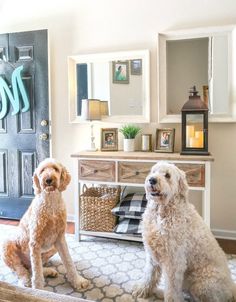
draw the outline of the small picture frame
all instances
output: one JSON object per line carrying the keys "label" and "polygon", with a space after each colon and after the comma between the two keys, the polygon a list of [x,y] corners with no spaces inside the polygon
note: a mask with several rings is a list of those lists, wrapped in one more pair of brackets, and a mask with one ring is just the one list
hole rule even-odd
{"label": "small picture frame", "polygon": [[131,75],[142,75],[142,59],[135,59],[130,61],[131,67]]}
{"label": "small picture frame", "polygon": [[101,151],[118,151],[118,128],[102,128],[101,131]]}
{"label": "small picture frame", "polygon": [[114,61],[112,62],[113,78],[113,83],[118,84],[129,84],[129,66],[128,61]]}
{"label": "small picture frame", "polygon": [[165,152],[170,153],[174,152],[174,145],[175,133],[175,129],[173,128],[164,128],[160,129],[156,129],[156,147],[154,151],[155,152]]}

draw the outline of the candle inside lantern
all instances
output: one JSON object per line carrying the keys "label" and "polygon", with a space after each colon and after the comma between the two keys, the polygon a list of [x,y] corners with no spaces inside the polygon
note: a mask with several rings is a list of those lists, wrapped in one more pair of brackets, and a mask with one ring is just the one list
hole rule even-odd
{"label": "candle inside lantern", "polygon": [[198,139],[195,137],[190,137],[189,142],[190,147],[194,148],[198,147]]}
{"label": "candle inside lantern", "polygon": [[194,125],[190,125],[186,126],[186,146],[188,147],[192,147],[190,142],[190,138],[192,138],[196,135],[194,134],[195,132]]}
{"label": "candle inside lantern", "polygon": [[203,131],[196,131],[195,134],[195,138],[198,139],[198,146],[199,148],[203,148]]}

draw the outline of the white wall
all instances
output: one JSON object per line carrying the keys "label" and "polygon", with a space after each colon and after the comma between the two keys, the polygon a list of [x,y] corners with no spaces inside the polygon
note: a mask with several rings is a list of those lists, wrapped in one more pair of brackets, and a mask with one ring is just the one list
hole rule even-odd
{"label": "white wall", "polygon": [[[69,155],[82,149],[89,135],[89,125],[73,125],[68,123],[68,99],[67,56],[82,53],[106,52],[139,49],[149,49],[151,53],[151,125],[146,125],[145,133],[150,130],[153,134],[158,126],[157,122],[157,90],[156,86],[157,80],[156,56],[157,36],[158,32],[183,28],[230,24],[236,23],[236,0],[198,0],[118,0],[77,0],[39,1],[27,0],[23,1],[0,0],[0,32],[7,32],[40,29],[49,28],[50,37],[52,124],[53,155],[65,164],[73,174],[74,163]],[[215,161],[212,166],[212,188],[211,227],[219,229],[236,230],[236,140],[236,124],[211,124],[209,131],[209,149],[215,157]],[[67,201],[69,214],[73,215],[73,185],[71,184],[64,196]],[[180,150],[180,125],[174,125],[176,129],[176,151]],[[97,142],[99,142],[99,127],[105,127],[110,125],[101,124],[96,128]],[[172,125],[160,125],[164,126],[174,126]]]}

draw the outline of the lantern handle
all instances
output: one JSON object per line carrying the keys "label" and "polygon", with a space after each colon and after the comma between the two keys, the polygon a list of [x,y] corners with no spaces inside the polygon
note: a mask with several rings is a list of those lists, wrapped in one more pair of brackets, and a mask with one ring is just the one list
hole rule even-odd
{"label": "lantern handle", "polygon": [[197,96],[198,92],[196,89],[196,88],[195,84],[192,88],[191,86],[189,93],[190,93],[190,96]]}

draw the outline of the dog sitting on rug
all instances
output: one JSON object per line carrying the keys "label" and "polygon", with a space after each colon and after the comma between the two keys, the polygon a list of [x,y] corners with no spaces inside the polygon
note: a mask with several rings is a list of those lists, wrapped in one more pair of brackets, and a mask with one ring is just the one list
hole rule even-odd
{"label": "dog sitting on rug", "polygon": [[[39,164],[33,175],[33,185],[35,196],[30,206],[22,218],[18,227],[18,232],[13,240],[7,240],[3,246],[3,260],[17,275],[19,280],[19,284],[25,286],[31,286],[34,288],[42,289],[44,285],[44,276],[49,276],[54,277],[58,274],[55,270],[49,267],[43,267],[43,264],[46,263],[51,256],[58,252],[66,269],[68,279],[72,286],[77,289],[86,288],[89,282],[78,274],[74,264],[69,253],[65,237],[66,223],[66,209],[61,192],[65,190],[71,179],[70,175],[64,166],[52,158],[47,158]],[[30,278],[30,270],[32,274],[32,278]]]}
{"label": "dog sitting on rug", "polygon": [[[196,302],[229,302],[236,301],[236,286],[233,282],[227,263],[226,256],[220,247],[209,229],[188,199],[188,188],[185,173],[172,164],[164,162],[160,162],[153,166],[150,173],[146,179],[145,184],[146,194],[148,201],[147,207],[143,216],[143,230],[142,234],[146,255],[146,262],[144,276],[134,288],[133,295],[137,297],[148,297],[156,289],[157,296],[167,302],[180,302],[184,301],[183,290],[187,290],[192,296]],[[159,284],[162,272],[165,280],[165,287],[164,291],[155,287]]]}

